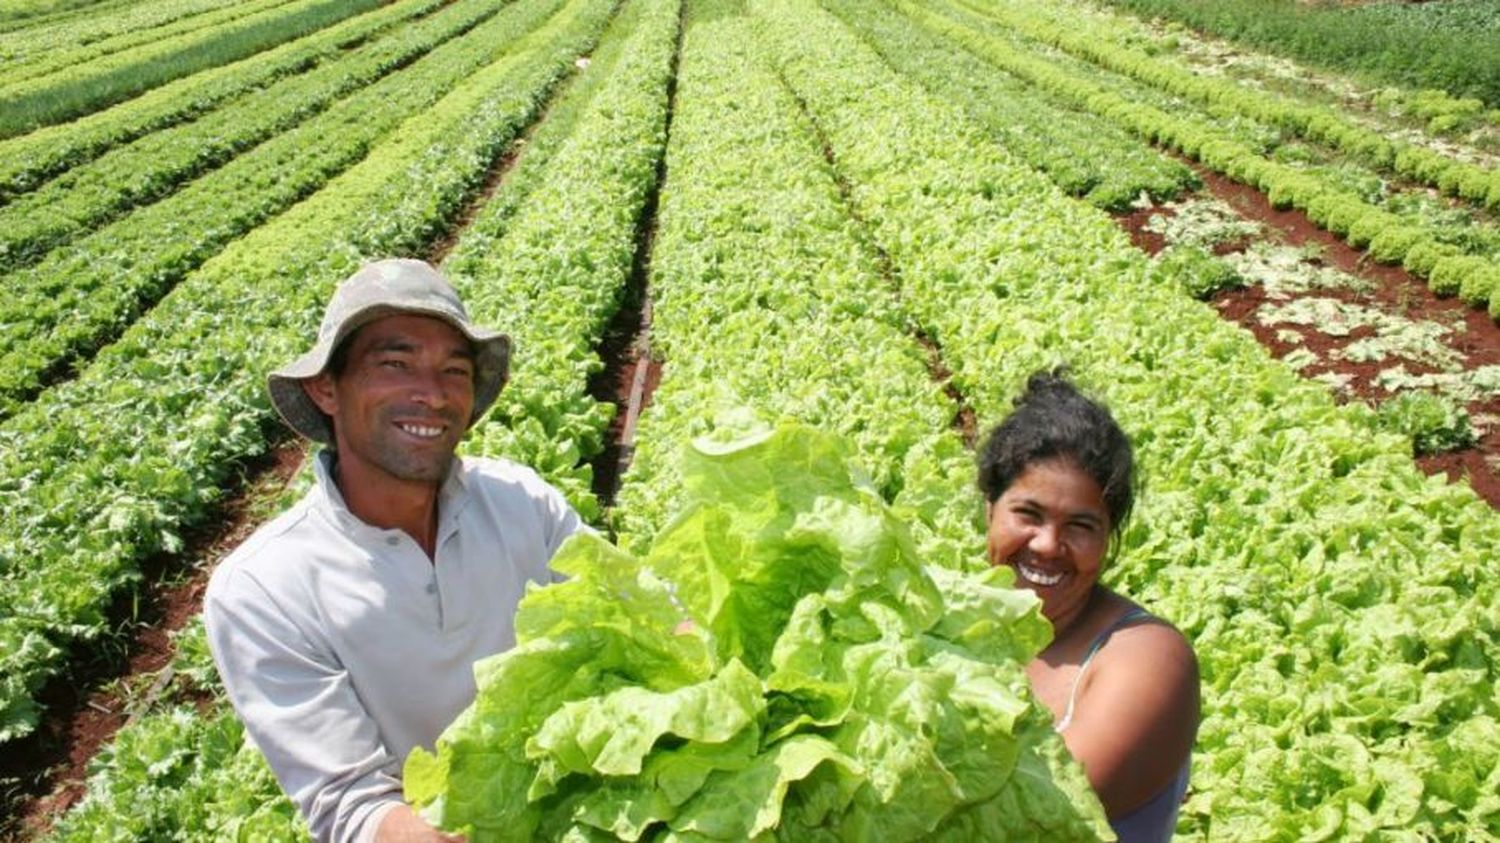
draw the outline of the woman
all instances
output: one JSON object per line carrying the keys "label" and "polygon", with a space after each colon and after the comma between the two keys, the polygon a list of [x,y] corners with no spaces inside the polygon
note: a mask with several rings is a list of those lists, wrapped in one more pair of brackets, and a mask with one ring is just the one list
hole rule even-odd
{"label": "woman", "polygon": [[1187,783],[1189,758],[1198,723],[1198,673],[1193,651],[1180,632],[1098,581],[1133,504],[1133,454],[1127,437],[1104,407],[1082,395],[1060,372],[1034,374],[1011,414],[990,433],[979,459],[979,485],[986,499],[990,564],[1012,567],[1017,585],[1035,591],[1054,630],[1054,639],[1027,667],[1033,690],[1054,715],[1056,729],[1082,765],[1121,841],[1169,840]]}

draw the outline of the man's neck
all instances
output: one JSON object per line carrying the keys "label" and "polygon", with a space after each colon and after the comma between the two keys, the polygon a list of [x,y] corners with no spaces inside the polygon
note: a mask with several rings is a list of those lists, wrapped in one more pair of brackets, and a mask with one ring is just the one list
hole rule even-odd
{"label": "man's neck", "polygon": [[335,459],[332,475],[349,511],[364,522],[383,529],[399,529],[411,536],[431,560],[435,557],[438,498],[441,482],[406,481],[383,474],[377,477],[367,476],[370,472],[361,471]]}

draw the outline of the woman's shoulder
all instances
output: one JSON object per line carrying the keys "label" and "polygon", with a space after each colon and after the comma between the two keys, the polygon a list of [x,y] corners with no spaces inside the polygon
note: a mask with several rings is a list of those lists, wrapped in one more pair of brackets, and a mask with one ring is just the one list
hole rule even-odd
{"label": "woman's shoulder", "polygon": [[1157,685],[1164,683],[1196,687],[1198,678],[1196,657],[1188,638],[1168,620],[1152,613],[1133,601],[1118,595],[1112,595],[1118,602],[1109,608],[1109,617],[1103,625],[1105,632],[1097,639],[1099,667],[1113,673],[1137,674]]}

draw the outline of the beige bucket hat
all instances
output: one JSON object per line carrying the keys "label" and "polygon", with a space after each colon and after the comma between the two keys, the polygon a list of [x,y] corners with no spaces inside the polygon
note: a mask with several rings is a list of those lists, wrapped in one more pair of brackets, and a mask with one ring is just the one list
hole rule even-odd
{"label": "beige bucket hat", "polygon": [[455,290],[439,272],[426,262],[413,259],[388,259],[367,264],[339,285],[327,307],[314,347],[268,377],[268,389],[273,405],[289,426],[303,436],[326,445],[334,444],[327,418],[304,391],[301,382],[323,373],[334,350],[357,329],[383,317],[401,314],[429,316],[446,321],[473,342],[476,366],[474,404],[470,426],[490,408],[507,380],[511,343],[504,333],[473,326]]}

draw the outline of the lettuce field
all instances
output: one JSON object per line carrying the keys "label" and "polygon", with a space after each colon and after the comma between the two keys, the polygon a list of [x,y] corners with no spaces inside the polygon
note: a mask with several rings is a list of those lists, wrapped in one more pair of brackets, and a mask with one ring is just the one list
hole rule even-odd
{"label": "lettuce field", "polygon": [[[1204,709],[1176,839],[1500,841],[1500,106],[1493,76],[1494,12],[1475,0],[1317,7],[1318,44],[1297,35],[1302,4],[1270,0],[1199,3],[1073,0],[0,0],[0,614],[0,834],[20,840],[304,840],[308,834],[224,699],[195,614],[207,571],[243,537],[306,489],[305,451],[274,418],[264,376],[309,345],[331,290],[365,260],[398,255],[432,260],[457,284],[477,322],[505,328],[517,342],[512,381],[463,448],[535,466],[606,536],[561,562],[577,579],[527,598],[537,638],[566,635],[554,603],[624,628],[634,622],[589,591],[713,526],[675,517],[686,505],[761,482],[799,501],[801,476],[854,509],[817,513],[818,541],[899,545],[868,577],[891,583],[892,616],[871,637],[919,627],[931,645],[906,667],[931,697],[897,717],[894,690],[862,674],[836,689],[797,671],[829,651],[798,602],[760,629],[737,614],[735,661],[705,681],[704,652],[676,651],[625,697],[562,704],[534,739],[550,748],[532,792],[594,776],[551,820],[518,803],[472,839],[810,839],[834,803],[864,817],[841,827],[843,839],[1080,839],[1100,828],[1071,768],[1024,718],[1002,730],[1036,753],[1005,764],[968,746],[1023,694],[985,664],[1018,656],[981,643],[974,628],[1035,632],[986,568],[972,442],[1003,415],[1031,371],[1060,364],[1111,407],[1136,444],[1145,488],[1106,581],[1180,627],[1200,660]],[[723,746],[679,800],[610,777],[624,767],[677,764],[650,752],[664,734]],[[579,747],[625,700],[676,713],[610,766],[578,767]],[[817,694],[841,696],[906,752],[847,757]],[[721,490],[688,446],[749,436],[772,441]],[[408,762],[409,796],[430,804],[442,787],[471,788],[441,752]],[[722,778],[732,764],[763,777],[760,813],[714,810],[753,791]],[[803,588],[815,573],[769,562],[754,575],[766,594]],[[831,572],[808,591],[831,619],[846,598]],[[651,584],[631,597],[645,617],[672,595]],[[839,453],[854,475],[840,473],[797,447]],[[762,698],[774,689],[802,695],[793,715]],[[1046,767],[1062,782],[1057,793],[1020,779]],[[1238,23],[1249,6],[1277,26]]]}

